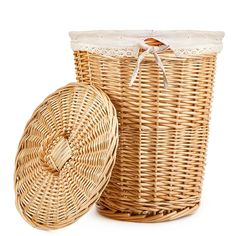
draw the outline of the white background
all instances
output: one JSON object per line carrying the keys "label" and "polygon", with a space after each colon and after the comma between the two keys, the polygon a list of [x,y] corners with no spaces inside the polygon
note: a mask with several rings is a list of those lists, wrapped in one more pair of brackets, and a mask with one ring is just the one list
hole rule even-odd
{"label": "white background", "polygon": [[[184,236],[189,235],[235,235],[236,211],[236,115],[236,63],[235,59],[236,45],[236,17],[234,1],[204,0],[193,1],[187,0],[162,1],[154,0],[145,1],[131,0],[113,0],[53,1],[0,0],[0,143],[0,235],[93,235],[166,235]],[[99,216],[94,208],[74,224],[63,229],[49,232],[36,229],[27,224],[21,217],[15,208],[15,200],[13,183],[14,163],[17,146],[25,125],[34,109],[47,95],[63,85],[75,80],[73,57],[69,42],[68,30],[92,30],[94,29],[153,29],[157,30],[174,29],[218,30],[225,31],[224,48],[218,58],[215,88],[207,162],[201,207],[194,215],[170,222],[148,224],[121,222],[112,220]]]}

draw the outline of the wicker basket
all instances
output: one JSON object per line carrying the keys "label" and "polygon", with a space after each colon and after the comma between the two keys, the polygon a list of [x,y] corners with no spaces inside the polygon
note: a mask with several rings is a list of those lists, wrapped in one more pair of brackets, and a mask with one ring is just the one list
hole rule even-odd
{"label": "wicker basket", "polygon": [[216,58],[216,54],[221,50],[223,33],[219,32],[177,31],[158,32],[152,31],[107,31],[99,31],[97,32],[71,32],[72,44],[78,81],[95,85],[108,94],[116,108],[118,113],[120,139],[115,167],[110,181],[97,204],[98,210],[101,214],[115,219],[142,222],[157,222],[175,219],[192,213],[198,208],[200,201],[208,136],[209,116],[211,104]]}
{"label": "wicker basket", "polygon": [[88,211],[91,206],[99,197],[104,189],[110,178],[112,168],[115,162],[116,151],[118,143],[118,123],[115,109],[107,96],[101,91],[91,86],[74,83],[66,86],[58,90],[46,98],[44,102],[36,109],[26,127],[22,138],[20,142],[16,160],[15,180],[16,202],[17,207],[22,216],[32,225],[44,229],[56,229],[71,224],[79,217]]}

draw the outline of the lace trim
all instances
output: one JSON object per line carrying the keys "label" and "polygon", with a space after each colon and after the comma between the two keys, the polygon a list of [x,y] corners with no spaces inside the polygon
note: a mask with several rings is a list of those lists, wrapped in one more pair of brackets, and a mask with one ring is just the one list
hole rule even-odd
{"label": "lace trim", "polygon": [[[125,57],[133,57],[137,58],[139,53],[139,48],[137,47],[118,48],[100,47],[99,47],[88,45],[80,44],[75,47],[73,47],[77,49],[75,50],[86,51],[90,53],[105,56],[112,57],[116,57],[120,58]],[[176,56],[179,57],[183,57],[190,56],[213,53],[216,53],[221,51],[222,47],[205,47],[203,48],[184,48],[172,49]]]}
{"label": "lace trim", "polygon": [[217,53],[221,51],[222,49],[222,47],[205,47],[203,48],[183,48],[175,49],[174,52],[175,53],[177,57],[181,57],[198,55],[204,54]]}
{"label": "lace trim", "polygon": [[93,45],[79,44],[76,46],[72,44],[72,47],[77,49],[76,50],[84,51],[88,51],[87,52],[99,55],[113,57],[137,57],[139,52],[139,48],[135,47],[119,48],[101,47],[97,47]]}
{"label": "lace trim", "polygon": [[81,50],[100,55],[112,57],[138,57],[140,45],[144,43],[145,39],[150,37],[160,41],[164,44],[169,46],[170,49],[179,57],[183,57],[187,56],[211,53],[219,53],[222,49],[222,40],[224,36],[224,32],[202,31],[82,31],[80,32],[70,32],[71,42],[71,46],[73,50]]}

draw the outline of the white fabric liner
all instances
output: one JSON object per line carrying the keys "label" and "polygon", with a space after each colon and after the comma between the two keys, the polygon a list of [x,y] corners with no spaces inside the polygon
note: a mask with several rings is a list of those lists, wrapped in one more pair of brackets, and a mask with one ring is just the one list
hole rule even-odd
{"label": "white fabric liner", "polygon": [[80,50],[105,56],[118,57],[138,57],[139,51],[143,44],[145,39],[149,38],[153,38],[169,46],[170,49],[174,52],[177,57],[182,57],[194,55],[213,53],[219,53],[222,49],[222,40],[224,36],[224,32],[216,31],[201,31],[181,30],[159,31],[148,30],[140,31],[128,30],[122,31],[118,30],[114,31],[74,31],[69,33],[71,38],[71,46],[73,50]]}

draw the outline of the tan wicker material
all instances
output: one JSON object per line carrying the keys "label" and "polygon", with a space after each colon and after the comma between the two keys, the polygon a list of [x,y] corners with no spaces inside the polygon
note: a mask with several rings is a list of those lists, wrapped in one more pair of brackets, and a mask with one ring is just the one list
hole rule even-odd
{"label": "tan wicker material", "polygon": [[26,127],[22,138],[20,142],[16,160],[15,180],[16,202],[17,207],[22,216],[32,225],[44,229],[55,229],[69,225],[89,210],[92,204],[97,200],[104,189],[110,178],[111,172],[115,162],[116,151],[118,143],[118,123],[114,107],[107,96],[102,91],[91,86],[74,83],[61,88],[49,96],[45,100],[34,112]]}
{"label": "tan wicker material", "polygon": [[[98,210],[101,214],[115,219],[139,222],[157,222],[175,219],[192,213],[198,208],[200,201],[208,134],[209,115],[212,97],[212,90],[215,70],[216,54],[206,54],[179,58],[169,49],[159,54],[169,81],[168,89],[163,88],[163,73],[156,63],[152,54],[144,58],[133,86],[129,87],[130,79],[137,63],[137,58],[129,57],[118,58],[99,55],[77,50],[74,53],[77,77],[77,81],[95,85],[100,88],[109,95],[118,112],[120,138],[116,164],[110,181],[98,203]],[[145,43],[156,46],[158,42],[149,38]]]}

